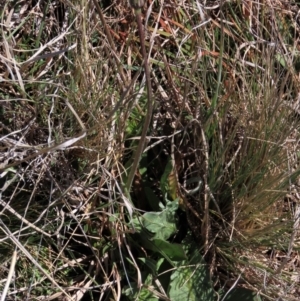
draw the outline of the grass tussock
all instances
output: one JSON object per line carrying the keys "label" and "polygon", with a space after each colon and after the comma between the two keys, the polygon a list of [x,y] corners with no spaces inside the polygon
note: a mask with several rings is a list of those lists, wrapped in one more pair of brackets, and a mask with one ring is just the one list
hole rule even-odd
{"label": "grass tussock", "polygon": [[290,1],[274,0],[268,2],[226,1],[146,1],[142,9],[146,48],[151,74],[153,112],[144,150],[130,191],[126,191],[125,183],[135,158],[137,147],[147,115],[147,91],[138,31],[134,11],[126,1],[49,1],[10,1],[0,5],[1,18],[0,27],[0,197],[0,283],[2,300],[166,300],[233,300],[234,296],[243,292],[248,300],[298,300],[299,296],[299,166],[299,29],[298,4]]}

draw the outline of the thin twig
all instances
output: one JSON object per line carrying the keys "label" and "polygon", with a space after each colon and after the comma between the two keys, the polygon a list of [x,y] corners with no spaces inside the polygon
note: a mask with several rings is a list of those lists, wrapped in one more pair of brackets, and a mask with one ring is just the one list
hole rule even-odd
{"label": "thin twig", "polygon": [[144,5],[144,0],[130,0],[130,4],[134,10],[138,27],[142,55],[144,62],[144,68],[146,76],[147,96],[147,112],[145,121],[143,127],[142,132],[139,143],[136,150],[134,154],[133,163],[128,176],[126,186],[127,193],[129,194],[130,192],[134,176],[138,167],[139,162],[145,146],[147,137],[146,138],[147,133],[150,123],[152,115],[153,108],[152,97],[152,91],[151,86],[150,73],[146,51],[145,44],[145,37],[142,24],[141,17],[141,9]]}

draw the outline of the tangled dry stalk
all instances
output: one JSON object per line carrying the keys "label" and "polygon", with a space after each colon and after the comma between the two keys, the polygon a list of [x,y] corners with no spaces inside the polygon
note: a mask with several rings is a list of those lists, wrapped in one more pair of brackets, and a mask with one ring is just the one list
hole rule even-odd
{"label": "tangled dry stalk", "polygon": [[[299,166],[299,5],[292,1],[175,1],[138,1],[138,20],[128,1],[20,1],[0,3],[1,20],[0,67],[0,221],[1,225],[0,284],[3,300],[99,300],[110,298],[114,300],[152,298],[173,301],[176,294],[175,281],[179,271],[189,264],[199,270],[190,249],[201,255],[210,272],[209,301],[219,294],[225,301],[236,288],[249,288],[264,300],[298,300],[299,296]],[[160,227],[162,233],[169,227],[177,228],[157,247],[154,238],[137,221],[143,224],[144,212],[163,219],[168,209],[175,215]],[[189,274],[180,291],[192,290],[193,274]],[[205,292],[204,288],[198,284],[197,291]],[[179,208],[175,213],[176,201]]]}

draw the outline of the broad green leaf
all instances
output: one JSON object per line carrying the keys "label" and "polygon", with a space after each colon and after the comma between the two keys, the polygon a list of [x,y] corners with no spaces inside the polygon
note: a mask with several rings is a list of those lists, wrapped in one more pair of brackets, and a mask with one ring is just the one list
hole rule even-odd
{"label": "broad green leaf", "polygon": [[173,261],[180,261],[186,259],[186,255],[184,251],[184,250],[180,244],[174,244],[164,240],[160,239],[153,239],[152,241],[154,245],[157,248],[156,251],[161,251],[159,252],[167,256]]}
{"label": "broad green leaf", "polygon": [[176,202],[168,202],[166,208],[161,212],[148,212],[143,215],[143,224],[146,229],[155,234],[154,238],[158,238],[163,240],[167,240],[170,236],[176,232],[176,227],[175,212],[178,208],[178,203]]}
{"label": "broad green leaf", "polygon": [[134,245],[139,248],[140,248],[141,245],[147,252],[148,254],[148,250],[150,250],[157,254],[161,254],[160,258],[164,259],[169,262],[169,264],[174,268],[174,264],[171,258],[161,249],[157,246],[152,239],[153,239],[153,235],[152,235],[145,229],[140,229],[142,230],[133,234],[129,237],[131,241],[132,245]]}
{"label": "broad green leaf", "polygon": [[135,231],[140,232],[141,232],[143,227],[141,223],[140,218],[134,217],[131,222],[131,225],[134,227]]}
{"label": "broad green leaf", "polygon": [[138,244],[143,246],[144,249],[150,250],[161,255],[161,258],[163,258],[167,260],[172,266],[174,266],[174,262],[172,261],[180,261],[186,259],[186,255],[183,246],[180,244],[174,244],[169,242],[162,239],[155,238],[151,238],[149,234],[144,231],[140,233],[136,233],[136,244],[138,241]]}
{"label": "broad green leaf", "polygon": [[185,260],[177,264],[178,268],[172,273],[170,281],[169,292],[168,297],[173,301],[181,301],[185,300],[192,301],[214,301],[214,291],[211,283],[209,277],[209,273],[204,261],[201,256],[197,251],[196,254],[190,261]]}

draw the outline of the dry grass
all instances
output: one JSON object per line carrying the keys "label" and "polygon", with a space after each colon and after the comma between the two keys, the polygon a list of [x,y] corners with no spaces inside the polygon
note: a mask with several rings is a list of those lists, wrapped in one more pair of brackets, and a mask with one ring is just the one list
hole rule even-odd
{"label": "dry grass", "polygon": [[[94,1],[63,1],[18,1],[1,4],[0,83],[0,180],[1,220],[0,288],[12,281],[5,300],[71,300],[134,299],[125,293],[127,286],[145,287],[144,267],[136,257],[152,260],[150,251],[144,246],[135,246],[130,212],[135,216],[141,211],[160,210],[153,197],[162,201],[160,182],[169,157],[173,158],[175,194],[183,200],[189,227],[209,267],[216,293],[238,286],[250,288],[266,300],[299,300],[298,228],[299,202],[299,145],[299,28],[298,5],[289,1],[275,0],[258,3],[251,1],[209,1],[205,5],[197,1],[147,1],[143,11],[155,109],[148,135],[149,142],[135,178],[130,200],[122,189],[132,163],[146,113],[147,101],[137,28],[132,10],[126,1],[103,1],[101,7]],[[148,289],[156,296],[168,301],[167,292],[154,284]],[[15,268],[10,258],[16,259]]]}

